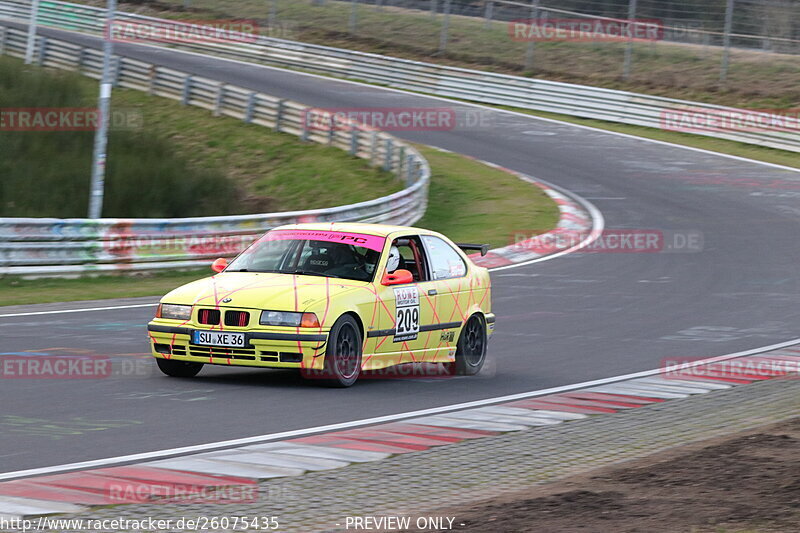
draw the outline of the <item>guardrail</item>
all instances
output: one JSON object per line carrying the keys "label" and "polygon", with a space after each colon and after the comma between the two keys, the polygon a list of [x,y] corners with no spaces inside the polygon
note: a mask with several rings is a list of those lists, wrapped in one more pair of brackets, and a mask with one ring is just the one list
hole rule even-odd
{"label": "guardrail", "polygon": [[[235,255],[260,234],[281,224],[315,221],[326,222],[352,221],[411,225],[425,213],[430,172],[429,164],[418,151],[388,134],[353,123],[337,122],[335,127],[321,128],[319,122],[310,123],[305,114],[314,109],[298,103],[127,58],[115,57],[114,70],[115,86],[140,90],[211,110],[218,115],[224,115],[298,136],[304,140],[337,147],[395,173],[405,181],[406,188],[391,195],[360,203],[324,209],[252,215],[171,219],[76,219],[0,218],[0,274],[19,274],[42,276],[59,276],[96,271],[144,270],[201,266],[214,257]],[[39,65],[78,71],[99,80],[102,70],[102,52],[53,39],[39,39],[36,56]],[[25,57],[26,32],[0,26],[0,54]],[[315,116],[325,112],[314,110]]]}
{"label": "guardrail", "polygon": [[[236,42],[212,43],[184,42],[171,45],[177,48],[241,60],[309,71],[459,99],[562,114],[572,116],[648,127],[674,129],[695,134],[796,152],[800,152],[800,126],[798,120],[774,114],[600,88],[464,69],[260,36],[252,42],[239,42],[253,36],[244,36]],[[66,2],[45,1],[41,5],[39,19],[42,25],[97,34],[103,34],[105,10]],[[30,8],[27,2],[16,0],[1,0],[0,15],[26,22]],[[119,23],[183,25],[179,22],[119,12]]]}

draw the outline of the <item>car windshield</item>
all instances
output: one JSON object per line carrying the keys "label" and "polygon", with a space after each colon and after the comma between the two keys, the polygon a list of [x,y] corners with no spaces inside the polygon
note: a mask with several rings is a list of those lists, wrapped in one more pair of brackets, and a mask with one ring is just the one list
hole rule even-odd
{"label": "car windshield", "polygon": [[296,274],[348,279],[368,282],[372,280],[386,238],[370,235],[345,232],[297,230],[273,230],[260,239],[233,261],[225,272],[262,272]]}

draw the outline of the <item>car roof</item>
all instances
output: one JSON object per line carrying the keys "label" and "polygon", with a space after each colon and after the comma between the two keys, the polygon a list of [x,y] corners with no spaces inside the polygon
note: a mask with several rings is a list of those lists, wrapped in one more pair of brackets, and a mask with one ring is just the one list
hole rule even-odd
{"label": "car roof", "polygon": [[406,233],[438,235],[437,233],[426,229],[407,226],[377,224],[361,223],[335,223],[327,222],[325,223],[307,223],[286,225],[275,228],[276,230],[291,229],[296,229],[316,231],[335,231],[357,233],[380,236],[385,237],[397,232]]}

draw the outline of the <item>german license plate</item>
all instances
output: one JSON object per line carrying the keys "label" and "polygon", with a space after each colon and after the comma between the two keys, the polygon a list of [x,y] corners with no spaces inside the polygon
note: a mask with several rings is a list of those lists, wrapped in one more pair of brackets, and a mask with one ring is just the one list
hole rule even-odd
{"label": "german license plate", "polygon": [[217,331],[200,331],[196,330],[192,332],[192,343],[198,345],[202,345],[219,346],[241,348],[245,347],[245,333]]}

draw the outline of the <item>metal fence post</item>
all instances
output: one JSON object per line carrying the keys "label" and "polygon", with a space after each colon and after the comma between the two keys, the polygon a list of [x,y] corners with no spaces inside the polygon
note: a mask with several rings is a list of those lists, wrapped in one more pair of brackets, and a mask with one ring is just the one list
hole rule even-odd
{"label": "metal fence post", "polygon": [[486,2],[484,16],[485,20],[484,24],[485,30],[490,28],[493,16],[494,2],[490,0]]}
{"label": "metal fence post", "polygon": [[308,119],[308,113],[313,108],[305,108],[303,112],[301,140],[303,141],[307,141],[309,136]]}
{"label": "metal fence post", "polygon": [[154,95],[155,93],[158,80],[158,66],[152,65],[150,72],[150,83],[149,94]]}
{"label": "metal fence post", "polygon": [[387,171],[391,171],[393,164],[393,143],[391,138],[387,138],[385,141],[385,156],[383,169]]}
{"label": "metal fence post", "polygon": [[413,155],[406,155],[406,187],[411,186],[415,181],[415,175],[414,171],[415,167],[415,161]]}
{"label": "metal fence post", "polygon": [[[535,47],[535,40],[530,40],[526,49],[525,64],[525,71],[531,71],[534,63]],[[539,0],[531,0],[531,24],[538,24],[539,6]]]}
{"label": "metal fence post", "polygon": [[8,29],[4,26],[0,26],[0,56],[4,54],[7,39]]}
{"label": "metal fence post", "polygon": [[285,104],[285,99],[278,100],[276,111],[275,125],[273,129],[276,133],[281,131],[281,125],[283,117]]}
{"label": "metal fence post", "polygon": [[624,56],[623,79],[628,80],[630,76],[633,50],[633,34],[631,26],[634,24],[634,20],[636,16],[637,4],[637,0],[629,0],[628,13],[628,26],[629,34]]}
{"label": "metal fence post", "polygon": [[349,153],[354,156],[356,156],[358,152],[359,138],[359,134],[360,130],[355,126],[351,126],[351,131],[350,146]]}
{"label": "metal fence post", "polygon": [[730,46],[732,26],[734,6],[734,0],[727,0],[726,8],[724,32],[723,43],[723,51],[722,60],[719,79],[720,83],[725,82],[728,73],[729,65]]}
{"label": "metal fence post", "polygon": [[278,6],[277,4],[278,0],[272,0],[269,13],[268,24],[268,36],[274,36],[274,30],[276,26],[277,22],[277,14]]}
{"label": "metal fence post", "polygon": [[373,165],[377,165],[377,132],[373,131],[371,135],[370,158],[370,160]]}
{"label": "metal fence post", "polygon": [[48,41],[46,37],[40,37],[40,43],[38,61],[38,66],[43,66],[45,63],[47,49]]}
{"label": "metal fence post", "polygon": [[181,105],[188,105],[190,97],[193,78],[194,77],[188,74],[184,80],[184,83],[182,92]]}
{"label": "metal fence post", "polygon": [[431,4],[430,13],[431,17],[435,17],[438,12],[438,0],[431,0]]}
{"label": "metal fence post", "polygon": [[351,0],[351,10],[349,22],[349,32],[354,35],[357,31],[357,18],[358,4],[358,0]]}
{"label": "metal fence post", "polygon": [[383,11],[383,0],[376,0],[376,8],[375,6],[376,11]]}
{"label": "metal fence post", "polygon": [[398,165],[395,173],[399,176],[402,175],[405,162],[405,147],[402,145],[398,151]]}
{"label": "metal fence post", "polygon": [[118,88],[121,75],[122,65],[122,57],[116,56],[114,60],[112,79],[112,86],[115,88]]}
{"label": "metal fence post", "polygon": [[[88,217],[92,219],[101,218],[104,195],[104,188],[107,160],[107,148],[112,88],[111,79],[111,63],[113,52],[113,42],[109,35],[104,39],[103,64],[98,105],[99,117],[99,126],[95,134]],[[116,11],[117,0],[107,0],[106,21],[107,27],[112,27]]]}
{"label": "metal fence post", "polygon": [[225,93],[225,88],[224,84],[220,84],[217,93],[215,101],[215,105],[213,113],[214,116],[218,116],[221,114],[221,110],[224,99]]}
{"label": "metal fence post", "polygon": [[248,100],[244,118],[244,122],[248,124],[252,122],[254,114],[256,102],[257,94],[256,92],[251,92],[248,98]]}
{"label": "metal fence post", "polygon": [[448,36],[451,5],[451,0],[445,0],[444,9],[444,15],[441,28],[439,48],[438,52],[443,53],[446,51]]}
{"label": "metal fence post", "polygon": [[29,18],[29,23],[25,61],[26,64],[31,64],[33,60],[35,45],[37,30],[36,32],[38,18],[39,4],[39,0],[33,0],[31,7],[31,10]]}

